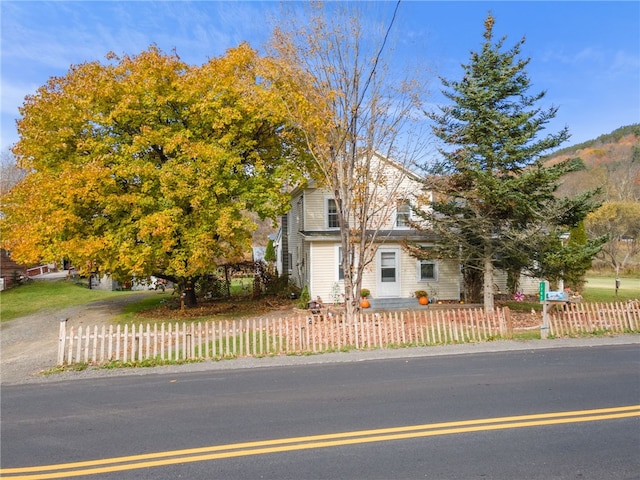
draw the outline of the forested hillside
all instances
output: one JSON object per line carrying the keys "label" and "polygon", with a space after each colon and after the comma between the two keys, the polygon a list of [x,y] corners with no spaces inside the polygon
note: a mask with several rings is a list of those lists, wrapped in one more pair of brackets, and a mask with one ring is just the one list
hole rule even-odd
{"label": "forested hillside", "polygon": [[561,194],[570,195],[598,187],[602,187],[602,201],[631,201],[640,202],[640,124],[626,126],[592,140],[560,150],[549,156],[547,162],[554,163],[569,158],[579,162],[582,169],[567,176],[560,191]]}
{"label": "forested hillside", "polygon": [[592,267],[599,270],[613,271],[616,276],[623,274],[637,274],[640,270],[640,124],[620,128],[608,134],[602,135],[596,139],[558,151],[547,159],[548,164],[570,158],[579,165],[580,169],[568,175],[565,179],[559,193],[570,197],[598,187],[602,190],[601,197],[602,207],[588,215],[585,222],[586,231],[590,238],[606,236],[608,240],[594,260]]}

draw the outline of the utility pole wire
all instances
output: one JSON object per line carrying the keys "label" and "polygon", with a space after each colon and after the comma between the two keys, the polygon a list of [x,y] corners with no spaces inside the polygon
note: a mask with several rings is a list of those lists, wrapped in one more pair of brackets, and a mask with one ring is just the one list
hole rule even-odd
{"label": "utility pole wire", "polygon": [[[383,41],[375,57],[372,69],[370,71],[368,77],[366,81],[360,98],[357,105],[353,116],[351,120],[352,124],[358,116],[357,112],[360,110],[360,106],[363,101],[374,74],[375,74],[379,60],[381,57],[385,47],[391,30],[395,22],[400,4],[402,0],[397,0],[395,8],[390,23],[386,31],[384,36]],[[353,125],[350,125],[350,128],[353,128]]]}

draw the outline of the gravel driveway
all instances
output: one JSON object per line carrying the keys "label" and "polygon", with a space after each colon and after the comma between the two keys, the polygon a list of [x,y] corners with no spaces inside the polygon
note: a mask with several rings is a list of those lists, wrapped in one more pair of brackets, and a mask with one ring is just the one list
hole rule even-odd
{"label": "gravel driveway", "polygon": [[116,298],[59,310],[50,310],[0,323],[0,383],[4,384],[15,383],[25,383],[38,378],[43,370],[50,369],[56,365],[57,355],[57,344],[60,321],[66,318],[68,327],[103,325],[107,325],[114,316],[120,313],[127,304],[140,300],[141,296],[149,295],[148,291]]}

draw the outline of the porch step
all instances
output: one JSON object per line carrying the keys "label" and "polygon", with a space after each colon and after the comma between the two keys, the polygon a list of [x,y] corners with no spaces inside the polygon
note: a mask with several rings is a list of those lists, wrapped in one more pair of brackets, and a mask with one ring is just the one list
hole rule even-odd
{"label": "porch step", "polygon": [[419,309],[429,308],[428,306],[419,304],[417,298],[369,298],[370,305],[370,309],[385,310]]}

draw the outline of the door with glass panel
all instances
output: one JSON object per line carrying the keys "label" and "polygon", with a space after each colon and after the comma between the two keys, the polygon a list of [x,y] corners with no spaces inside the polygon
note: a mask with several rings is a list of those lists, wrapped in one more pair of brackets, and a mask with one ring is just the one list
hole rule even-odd
{"label": "door with glass panel", "polygon": [[400,296],[400,252],[399,248],[380,248],[377,253],[377,296],[382,297],[396,297]]}

